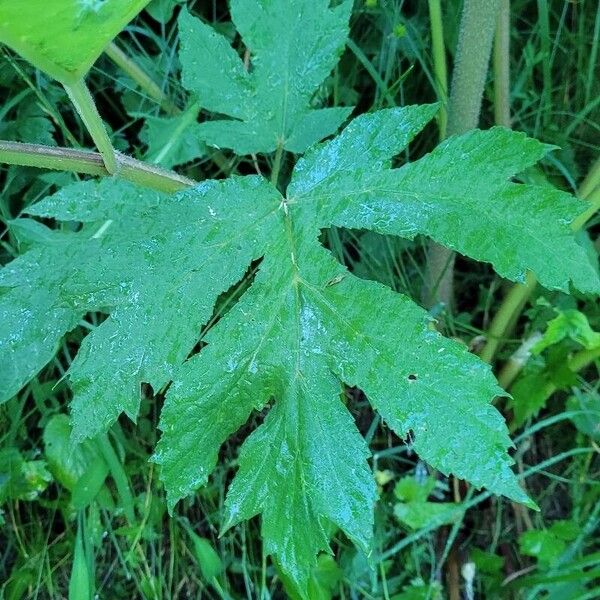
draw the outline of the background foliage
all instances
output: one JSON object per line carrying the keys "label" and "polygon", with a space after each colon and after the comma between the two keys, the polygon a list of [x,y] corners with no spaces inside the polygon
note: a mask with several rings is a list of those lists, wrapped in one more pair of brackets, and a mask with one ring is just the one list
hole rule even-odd
{"label": "background foliage", "polygon": [[[600,386],[594,361],[577,373],[570,361],[581,352],[599,348],[600,312],[595,302],[537,288],[498,356],[496,366],[514,399],[498,403],[513,430],[517,446],[514,454],[529,493],[542,508],[540,514],[436,475],[379,420],[357,390],[347,390],[347,404],[374,453],[373,463],[381,496],[376,513],[376,553],[367,559],[339,533],[333,538],[334,557],[322,556],[311,585],[314,598],[538,598],[598,598],[600,548],[596,542],[600,517],[599,450]],[[56,358],[39,377],[0,409],[0,591],[7,598],[80,598],[87,588],[106,598],[284,598],[286,582],[262,553],[256,519],[218,536],[226,487],[237,467],[237,448],[255,424],[250,424],[226,445],[208,486],[180,505],[174,519],[167,518],[164,491],[150,462],[162,398],[146,394],[137,426],[123,418],[108,434],[84,445],[75,455],[66,450],[70,427],[64,415],[70,394],[62,379],[83,336],[104,318],[92,313],[64,342]],[[513,127],[561,148],[524,176],[574,192],[599,155],[600,85],[598,74],[600,3],[588,0],[575,2],[515,0],[511,3],[511,107]],[[156,0],[117,38],[116,45],[148,73],[164,96],[160,103],[105,55],[96,64],[88,80],[118,149],[165,166],[179,165],[181,172],[198,179],[270,170],[265,158],[244,159],[191,142],[200,107],[180,84],[176,19],[179,1]],[[436,100],[427,3],[396,0],[356,0],[351,23],[351,44],[317,96],[335,105],[357,105],[359,111]],[[89,148],[90,142],[61,87],[3,48],[0,55],[0,138]],[[354,273],[419,298],[426,256],[424,239],[410,242],[368,233],[331,229],[324,241]],[[431,310],[453,336],[476,350],[507,286],[487,266],[464,260],[457,263],[456,309],[451,316],[437,306]],[[73,174],[45,172],[24,167],[3,167],[0,177],[1,263],[11,260],[28,235],[6,225],[32,203],[75,178]],[[224,2],[201,0],[186,5],[236,42]],[[451,62],[455,46],[460,2],[443,1],[445,38]],[[433,124],[406,152],[413,161],[436,146],[438,133]],[[489,75],[481,121],[484,128],[494,124],[493,75]],[[592,240],[597,230],[597,217],[589,225]]]}

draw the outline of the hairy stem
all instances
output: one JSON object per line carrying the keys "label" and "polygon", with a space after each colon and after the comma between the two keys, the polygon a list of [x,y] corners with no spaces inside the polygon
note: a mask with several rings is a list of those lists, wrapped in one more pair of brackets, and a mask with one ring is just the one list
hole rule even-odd
{"label": "hairy stem", "polygon": [[464,133],[478,126],[480,110],[496,24],[496,18],[501,0],[465,0],[462,13],[459,37],[453,74],[448,114],[448,136]]}
{"label": "hairy stem", "polygon": [[109,174],[114,174],[118,167],[113,147],[103,122],[99,114],[92,96],[87,87],[83,79],[73,84],[63,84],[64,88],[86,127],[102,157],[105,167]]}
{"label": "hairy stem", "polygon": [[[500,0],[464,0],[448,109],[447,136],[456,135],[477,127],[495,27]],[[454,253],[450,250],[431,241],[429,248],[422,298],[423,302],[429,308],[439,302],[451,307],[453,298]]]}
{"label": "hairy stem", "polygon": [[165,112],[172,116],[179,114],[180,110],[175,104],[142,68],[112,41],[105,49],[106,55],[124,72],[151,98],[156,101]]}
{"label": "hairy stem", "polygon": [[[0,141],[0,163],[28,166],[49,169],[70,171],[98,176],[105,176],[110,175],[105,166],[102,156],[98,153],[81,150],[75,150],[35,144],[29,144],[5,141]],[[118,177],[158,191],[169,193],[194,186],[198,182],[173,172],[137,160],[115,151],[115,159],[118,166]]]}

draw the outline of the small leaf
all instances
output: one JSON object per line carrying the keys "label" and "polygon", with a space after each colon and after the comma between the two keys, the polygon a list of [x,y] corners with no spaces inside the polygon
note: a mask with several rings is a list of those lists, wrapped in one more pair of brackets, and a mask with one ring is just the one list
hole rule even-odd
{"label": "small leaf", "polygon": [[442,592],[442,588],[439,582],[433,582],[429,584],[426,584],[421,581],[415,582],[411,585],[406,587],[401,593],[392,596],[391,600],[442,600],[443,597]]}
{"label": "small leaf", "polygon": [[511,404],[514,411],[514,422],[516,426],[520,426],[529,418],[538,414],[541,409],[545,407],[548,397],[548,390],[554,390],[554,387],[547,373],[544,369],[535,369],[519,378],[512,387],[511,392],[513,398]]}
{"label": "small leaf", "polygon": [[567,410],[572,411],[583,411],[583,414],[573,415],[571,419],[578,430],[582,433],[596,440],[600,440],[600,395],[596,392],[584,393],[576,389],[575,395],[570,397],[567,401]]}
{"label": "small leaf", "polygon": [[161,23],[167,23],[172,18],[174,9],[177,5],[181,4],[186,0],[152,0],[145,9],[152,18]]}
{"label": "small leaf", "polygon": [[567,338],[572,340],[587,349],[592,349],[600,347],[600,333],[593,331],[586,316],[580,311],[573,309],[570,309],[559,312],[558,316],[549,322],[547,329],[542,338],[531,350],[538,354],[550,346],[554,345]]}
{"label": "small leaf", "polygon": [[530,530],[521,535],[519,539],[519,546],[522,553],[536,558],[541,561],[547,563],[554,559],[558,558],[564,549],[565,544],[547,531]]}
{"label": "small leaf", "polygon": [[435,479],[427,478],[423,483],[419,482],[413,477],[404,477],[395,485],[394,494],[401,501],[394,505],[394,514],[398,520],[413,529],[428,527],[438,527],[444,524],[453,523],[462,513],[461,507],[453,503],[441,502],[429,502],[428,498],[435,487]]}
{"label": "small leaf", "polygon": [[0,504],[9,499],[18,500],[34,500],[45,490],[52,479],[51,475],[47,470],[45,461],[35,460],[31,461],[25,460],[17,448],[7,447],[0,450]]}
{"label": "small leaf", "polygon": [[219,575],[223,570],[223,566],[220,558],[214,549],[210,541],[205,538],[199,536],[190,528],[186,529],[192,541],[194,550],[194,555],[199,565],[202,576],[206,582],[211,582],[213,578]]}
{"label": "small leaf", "polygon": [[121,31],[126,24],[142,10],[149,0],[29,0],[25,2],[16,2],[12,0],[0,0],[0,42],[5,43],[37,67],[63,83],[74,83],[85,75],[110,41]]}
{"label": "small leaf", "polygon": [[67,415],[57,414],[48,421],[44,429],[43,437],[45,448],[45,454],[49,468],[58,482],[72,492],[79,479],[94,465],[99,461],[103,463],[103,459],[99,456],[92,443],[87,441],[75,446],[71,442],[71,426]]}
{"label": "small leaf", "polygon": [[[333,557],[326,554],[320,554],[317,559],[317,563],[311,573],[307,588],[309,600],[332,600],[335,591],[340,582],[343,578],[343,572]],[[285,571],[278,571],[286,592],[291,600],[302,600],[303,594],[296,591],[295,583],[287,577]]]}

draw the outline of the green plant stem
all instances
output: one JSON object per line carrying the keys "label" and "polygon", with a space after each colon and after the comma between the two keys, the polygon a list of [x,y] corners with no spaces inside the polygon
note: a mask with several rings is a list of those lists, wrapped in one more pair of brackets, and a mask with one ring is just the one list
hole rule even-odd
{"label": "green plant stem", "polygon": [[542,334],[538,330],[522,342],[517,350],[504,365],[497,378],[499,384],[503,389],[508,390],[511,385],[528,361],[531,355],[531,349],[542,338]]}
{"label": "green plant stem", "polygon": [[96,442],[98,448],[108,467],[117,489],[118,494],[120,498],[124,513],[129,525],[134,525],[136,521],[135,514],[133,497],[125,471],[122,464],[106,434],[103,434],[97,437]]}
{"label": "green plant stem", "polygon": [[433,69],[437,87],[437,94],[438,98],[442,104],[438,116],[438,122],[440,137],[441,141],[446,137],[447,123],[448,81],[445,44],[444,42],[442,12],[441,9],[441,0],[428,0],[429,7],[430,25],[432,44]]}
{"label": "green plant stem", "polygon": [[[537,281],[534,275],[529,273],[524,284],[514,284],[502,302],[498,311],[494,317],[486,334],[486,343],[478,356],[487,362],[491,362],[508,332],[516,322],[520,313],[537,285]],[[572,231],[577,231],[583,228],[587,222],[600,208],[600,158],[594,164],[583,181],[578,191],[578,196],[589,203],[588,208],[577,218],[571,224]]]}
{"label": "green plant stem", "polygon": [[481,105],[496,24],[496,18],[500,4],[500,0],[464,0],[460,29],[451,89],[448,113],[448,136],[464,133],[478,126]]}
{"label": "green plant stem", "polygon": [[494,318],[486,334],[486,343],[479,355],[485,362],[491,362],[515,315],[520,313],[529,296],[538,284],[534,274],[528,273],[524,283],[514,285],[506,296]]}
{"label": "green plant stem", "polygon": [[501,0],[500,9],[498,13],[495,33],[493,55],[494,100],[495,124],[511,128],[510,98],[510,0]]}
{"label": "green plant stem", "polygon": [[281,167],[283,155],[283,144],[278,144],[275,155],[271,176],[271,182],[276,188],[278,184]]}
{"label": "green plant stem", "polygon": [[580,185],[578,192],[579,197],[588,201],[589,205],[587,209],[573,221],[572,226],[573,230],[580,230],[587,222],[600,208],[600,157],[599,157],[593,164],[588,173]]}
{"label": "green plant stem", "polygon": [[[488,66],[500,0],[464,0],[448,109],[447,136],[458,135],[477,127]],[[428,258],[425,272],[422,301],[429,308],[440,302],[451,308],[453,300],[454,252],[434,242],[430,242],[428,252]]]}
{"label": "green plant stem", "polygon": [[94,100],[83,79],[73,84],[63,84],[64,87],[70,99],[77,111],[96,146],[102,156],[105,167],[109,174],[114,174],[118,167],[115,155],[115,151],[113,147],[103,122],[97,110]]}
{"label": "green plant stem", "polygon": [[174,116],[180,113],[179,109],[175,104],[142,68],[112,41],[105,49],[106,55],[125,73],[152,99],[156,101],[167,114]]}
{"label": "green plant stem", "polygon": [[[156,101],[163,110],[170,116],[174,117],[179,115],[183,112],[178,107],[163,91],[158,85],[135,61],[119,48],[113,42],[104,50],[108,57],[120,68],[151,98]],[[227,175],[231,172],[231,165],[229,161],[221,151],[210,151],[210,157],[221,170],[221,171]],[[192,106],[197,107],[196,114],[196,119],[200,108],[198,103],[194,103]]]}
{"label": "green plant stem", "polygon": [[[48,169],[70,171],[97,176],[109,176],[101,155],[90,151],[60,148],[35,144],[28,144],[16,142],[0,141],[0,163],[28,166]],[[158,191],[169,193],[195,186],[197,182],[174,172],[136,160],[116,151],[115,156],[118,166],[118,177]]]}

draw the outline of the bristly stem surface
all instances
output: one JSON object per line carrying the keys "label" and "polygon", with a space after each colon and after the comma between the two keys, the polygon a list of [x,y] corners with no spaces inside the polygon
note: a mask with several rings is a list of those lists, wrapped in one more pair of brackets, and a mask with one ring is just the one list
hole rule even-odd
{"label": "bristly stem surface", "polygon": [[501,0],[500,10],[498,12],[494,42],[493,57],[494,105],[495,123],[508,128],[511,128],[510,100],[510,0]]}
{"label": "bristly stem surface", "polygon": [[[458,43],[454,65],[448,111],[447,136],[458,135],[477,127],[488,66],[500,0],[464,0]],[[450,308],[453,300],[454,252],[431,241],[429,248],[422,298],[425,305],[430,308],[440,301]]]}

